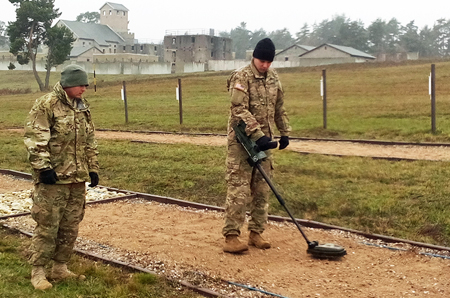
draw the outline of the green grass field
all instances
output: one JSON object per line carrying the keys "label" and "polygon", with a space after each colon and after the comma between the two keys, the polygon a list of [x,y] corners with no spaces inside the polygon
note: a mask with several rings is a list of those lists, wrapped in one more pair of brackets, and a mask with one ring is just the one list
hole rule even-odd
{"label": "green grass field", "polygon": [[[336,157],[317,155],[302,155],[288,151],[274,151],[275,171],[274,182],[296,217],[318,221],[368,232],[446,246],[450,246],[450,187],[448,181],[450,166],[449,162],[419,161],[390,161],[359,157]],[[345,65],[327,66],[328,112],[328,129],[322,127],[322,103],[319,86],[322,67],[285,69],[279,71],[286,95],[286,105],[293,129],[292,136],[303,137],[353,138],[420,142],[449,142],[450,122],[450,85],[446,82],[450,69],[450,62],[442,61],[436,62],[436,113],[437,133],[431,133],[430,100],[428,92],[428,78],[432,62],[415,61],[410,63]],[[97,93],[91,87],[86,94],[92,105],[92,113],[97,128],[108,129],[202,132],[225,133],[229,106],[226,88],[227,73],[206,73],[182,76],[183,102],[183,125],[179,123],[179,106],[174,94],[179,76],[99,76]],[[99,184],[103,185],[220,206],[224,204],[226,190],[224,178],[225,168],[225,147],[212,147],[189,144],[148,144],[101,140],[99,144],[101,169]],[[11,71],[0,72],[0,99],[2,106],[0,117],[0,128],[22,127],[25,118],[35,99],[40,96],[39,92],[12,94],[11,90],[37,89],[30,73]],[[0,134],[0,168],[30,172],[21,135],[3,130]],[[129,122],[125,123],[124,103],[120,97],[121,82],[126,80]],[[276,199],[271,197],[270,214],[287,216]],[[53,74],[53,82],[57,81],[57,74]]]}
{"label": "green grass field", "polygon": [[[432,62],[416,61],[415,62],[392,64],[359,64],[331,65],[323,67],[327,72],[327,129],[323,129],[323,103],[320,94],[320,80],[323,72],[321,67],[283,69],[279,70],[281,80],[285,90],[286,106],[293,130],[292,135],[299,137],[320,137],[370,139],[421,142],[449,142],[450,124],[450,85],[446,82],[450,68],[450,62],[436,62],[436,132],[431,132],[431,107],[428,78]],[[92,110],[97,127],[115,129],[179,131],[225,133],[229,108],[229,101],[225,83],[229,72],[211,72],[202,74],[153,76],[113,75],[115,76],[97,75],[97,93],[92,84],[86,94],[92,105]],[[34,100],[42,94],[36,91],[37,87],[31,72],[7,71],[0,71],[0,99],[2,103],[2,112],[0,116],[0,127],[23,126],[23,120],[31,107]],[[182,83],[182,108],[183,123],[180,124],[179,104],[174,95],[179,77]],[[125,122],[125,109],[120,92],[123,80],[126,82],[128,123]],[[31,87],[34,93],[18,94],[4,94],[16,90],[24,90]],[[58,80],[58,74],[52,74],[51,86]]]}
{"label": "green grass field", "polygon": [[26,248],[30,245],[30,239],[25,237],[12,234],[7,230],[0,228],[0,296],[4,298],[63,298],[86,297],[104,298],[135,297],[146,297],[165,298],[170,297],[193,298],[202,297],[193,292],[185,289],[175,282],[166,280],[152,274],[129,271],[123,268],[116,268],[97,262],[85,259],[76,255],[72,257],[69,267],[75,272],[84,274],[88,277],[84,281],[70,280],[55,283],[52,289],[44,292],[35,290],[30,282],[31,267],[27,262]]}

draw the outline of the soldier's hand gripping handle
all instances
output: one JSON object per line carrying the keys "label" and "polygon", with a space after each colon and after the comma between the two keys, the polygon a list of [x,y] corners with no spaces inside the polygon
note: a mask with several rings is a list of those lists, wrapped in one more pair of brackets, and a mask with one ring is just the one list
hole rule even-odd
{"label": "soldier's hand gripping handle", "polygon": [[276,141],[272,141],[271,138],[267,137],[268,136],[264,136],[255,141],[258,146],[259,150],[264,151],[275,148],[278,146],[278,142]]}

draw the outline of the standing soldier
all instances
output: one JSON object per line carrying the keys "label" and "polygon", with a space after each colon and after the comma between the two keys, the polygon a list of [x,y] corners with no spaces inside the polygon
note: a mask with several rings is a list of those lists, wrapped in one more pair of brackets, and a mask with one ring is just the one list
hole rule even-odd
{"label": "standing soldier", "polygon": [[269,249],[271,244],[260,236],[264,231],[268,215],[268,201],[270,189],[261,174],[247,163],[248,155],[242,146],[237,141],[233,128],[242,119],[246,124],[246,134],[266,153],[267,158],[260,163],[267,175],[271,178],[272,166],[272,157],[269,150],[277,147],[277,142],[272,141],[275,125],[280,133],[279,150],[288,147],[290,127],[288,118],[284,108],[283,91],[277,73],[269,68],[275,56],[275,46],[268,37],[259,41],[254,50],[252,60],[250,64],[233,72],[228,81],[228,88],[231,98],[231,111],[228,124],[227,174],[226,172],[227,190],[225,224],[221,233],[226,237],[223,252],[238,253],[248,250],[247,244],[241,242],[238,238],[240,231],[245,219],[246,207],[249,207],[251,216],[248,226],[250,232],[248,244],[261,249]]}
{"label": "standing soldier", "polygon": [[28,116],[25,127],[25,135],[24,142],[27,148],[29,161],[31,165],[34,183],[33,206],[31,210],[31,214],[36,223],[30,249],[31,255],[30,262],[32,266],[31,282],[35,289],[44,290],[49,289],[53,286],[46,278],[45,267],[50,261],[54,261],[50,277],[53,281],[73,277],[84,279],[84,275],[77,275],[67,269],[67,263],[70,259],[78,232],[79,224],[84,218],[86,193],[86,182],[90,180],[92,188],[99,183],[98,170],[99,170],[97,144],[94,135],[94,125],[92,121],[88,102],[82,96],[89,84],[87,73],[80,67],[76,65],[69,65],[61,73],[61,80],[54,86],[53,91],[37,99]]}

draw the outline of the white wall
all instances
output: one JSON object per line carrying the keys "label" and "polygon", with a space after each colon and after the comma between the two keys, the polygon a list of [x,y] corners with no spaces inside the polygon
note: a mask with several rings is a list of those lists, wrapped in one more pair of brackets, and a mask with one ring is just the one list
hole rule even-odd
{"label": "white wall", "polygon": [[[95,65],[95,71],[99,74],[170,74],[172,71],[171,63],[167,62],[97,62]],[[182,73],[188,73],[210,71],[231,71],[249,64],[251,61],[243,60],[211,60],[206,63],[186,63],[178,65],[175,71]],[[303,58],[298,61],[275,61],[271,64],[273,68],[301,67],[345,63],[351,63],[368,62],[364,59],[356,59],[351,57],[349,58]],[[17,70],[32,70],[31,63],[27,65],[20,65],[13,56],[0,53],[0,70],[8,70],[8,66],[11,61],[15,65]],[[94,65],[92,62],[82,61],[76,63],[85,68],[88,73],[93,73],[94,69]],[[40,59],[37,63],[37,71],[45,71],[44,60]],[[74,61],[68,61],[64,64],[52,69],[52,71],[60,71],[67,64],[75,63]]]}

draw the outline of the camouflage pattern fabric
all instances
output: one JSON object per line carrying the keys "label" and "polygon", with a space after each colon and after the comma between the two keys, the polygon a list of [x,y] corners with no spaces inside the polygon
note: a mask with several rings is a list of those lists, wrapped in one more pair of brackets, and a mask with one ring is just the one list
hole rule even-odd
{"label": "camouflage pattern fabric", "polygon": [[85,182],[61,185],[50,185],[41,183],[35,184],[31,214],[37,224],[35,228],[30,249],[31,252],[30,263],[35,266],[44,266],[52,259],[61,263],[67,263],[72,255],[74,244],[78,235],[79,224],[83,219],[85,212],[85,201],[86,191]]}
{"label": "camouflage pattern fabric", "polygon": [[[246,133],[254,141],[265,135],[273,138],[275,125],[281,136],[288,136],[291,130],[288,117],[284,107],[284,94],[277,73],[270,68],[266,74],[259,74],[253,63],[233,72],[227,82],[227,86],[231,97],[230,117],[228,123],[228,144],[226,164],[227,168],[226,176],[227,188],[225,224],[222,231],[222,235],[239,235],[245,219],[245,214],[248,209],[251,216],[248,229],[261,234],[264,230],[268,215],[268,201],[270,189],[260,173],[249,165],[247,161],[248,155],[236,139],[235,134],[232,128],[242,119],[246,124]],[[261,164],[267,175],[271,178],[272,172],[272,157],[269,149],[266,153],[268,156]]]}
{"label": "camouflage pattern fabric", "polygon": [[37,99],[26,120],[24,142],[28,152],[28,157],[33,170],[33,177],[35,184],[39,182],[39,172],[52,168],[54,169],[59,179],[58,184],[63,184],[89,181],[89,172],[99,172],[97,144],[94,135],[94,127],[89,109],[89,105],[85,99],[76,99],[75,108],[58,81],[52,92]]}
{"label": "camouflage pattern fabric", "polygon": [[[33,171],[33,179],[35,183],[33,198],[32,216],[37,224],[30,249],[32,253],[30,261],[33,266],[45,266],[51,259],[63,263],[68,261],[72,253],[73,247],[78,234],[79,223],[83,220],[86,192],[85,182],[90,181],[89,172],[99,172],[97,144],[94,135],[94,125],[92,121],[88,102],[84,99],[70,99],[59,82],[54,87],[52,92],[37,99],[26,120],[24,142],[28,152],[28,158]],[[59,180],[53,186],[39,182],[39,173],[52,168],[56,173]]]}
{"label": "camouflage pattern fabric", "polygon": [[251,64],[233,72],[227,82],[227,87],[231,97],[231,104],[230,115],[228,123],[228,140],[232,141],[236,138],[232,128],[242,119],[246,124],[246,133],[255,141],[264,135],[273,138],[275,124],[281,136],[288,136],[291,130],[288,117],[284,107],[284,95],[282,87],[277,74],[274,69],[269,69],[265,75],[259,73],[252,62]]}
{"label": "camouflage pattern fabric", "polygon": [[[270,188],[262,176],[257,169],[250,166],[247,161],[247,154],[240,144],[236,142],[228,147],[226,179],[227,185],[227,195],[225,209],[225,224],[222,231],[223,236],[232,235],[240,235],[240,231],[245,220],[246,211],[250,211],[250,219],[248,225],[248,229],[258,233],[262,233],[268,217],[268,203]],[[266,174],[271,178],[272,172],[272,160],[270,151],[266,151],[268,158],[262,161],[261,165]]]}

